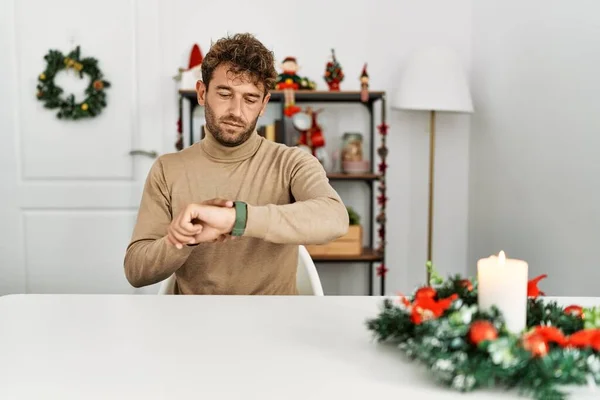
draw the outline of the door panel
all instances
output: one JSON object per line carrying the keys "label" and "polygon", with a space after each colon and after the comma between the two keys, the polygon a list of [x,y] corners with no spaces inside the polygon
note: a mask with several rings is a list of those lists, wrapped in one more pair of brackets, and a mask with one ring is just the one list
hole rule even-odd
{"label": "door panel", "polygon": [[[19,136],[21,143],[22,179],[108,179],[132,179],[132,160],[127,156],[135,133],[136,81],[136,57],[135,11],[131,1],[114,0],[104,1],[101,7],[94,7],[91,14],[90,3],[74,0],[62,0],[54,2],[42,12],[30,12],[40,6],[40,0],[19,0],[15,5],[17,74],[20,91],[18,112]],[[42,103],[35,100],[37,77],[46,66],[43,56],[51,49],[58,49],[65,55],[77,45],[81,45],[81,57],[97,57],[101,69],[112,86],[107,89],[108,105],[97,118],[84,121],[61,121],[56,118],[56,111],[44,109]],[[81,81],[90,81],[86,75],[82,80],[71,70],[60,72],[57,76],[65,86],[65,93],[74,93],[78,101],[82,99]],[[39,36],[41,29],[46,33]]]}
{"label": "door panel", "polygon": [[[2,93],[11,93],[1,100],[0,129],[4,146],[0,146],[2,197],[0,201],[0,294],[19,293],[156,293],[157,285],[136,290],[124,279],[123,258],[134,225],[144,181],[154,158],[143,155],[130,155],[131,150],[162,151],[162,126],[160,86],[161,76],[158,1],[108,0],[91,12],[88,3],[75,0],[59,0],[42,11],[30,12],[41,5],[35,0],[2,1],[0,13],[0,51],[10,59],[0,61],[0,72],[9,82],[2,83]],[[98,117],[88,120],[72,121],[58,120],[55,111],[45,109],[35,97],[37,78],[45,66],[44,55],[52,48],[66,53],[80,44],[82,56],[95,57],[111,86],[107,91],[108,105]],[[82,85],[75,76],[63,75],[61,81],[67,93],[82,93]]]}

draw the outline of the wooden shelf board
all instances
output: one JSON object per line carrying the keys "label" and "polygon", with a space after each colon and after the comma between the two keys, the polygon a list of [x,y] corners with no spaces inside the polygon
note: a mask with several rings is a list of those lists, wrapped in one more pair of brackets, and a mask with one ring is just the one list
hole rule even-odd
{"label": "wooden shelf board", "polygon": [[368,248],[364,248],[362,254],[358,256],[350,256],[342,255],[344,256],[334,255],[312,256],[314,262],[375,262],[383,260],[382,255],[378,252],[372,249]]}
{"label": "wooden shelf board", "polygon": [[[361,91],[343,91],[335,92],[314,90],[316,91],[300,90],[295,92],[295,101],[297,102],[361,102],[360,95]],[[369,91],[369,101],[371,102],[383,98],[385,92],[381,91]],[[279,102],[284,100],[284,92],[276,90],[271,92],[271,101]],[[195,99],[197,95],[195,90],[179,90],[179,94],[184,97],[192,99]]]}
{"label": "wooden shelf board", "polygon": [[354,181],[358,180],[365,181],[374,181],[380,178],[380,174],[367,173],[355,174],[335,173],[331,173],[326,176],[331,180],[345,180]]}

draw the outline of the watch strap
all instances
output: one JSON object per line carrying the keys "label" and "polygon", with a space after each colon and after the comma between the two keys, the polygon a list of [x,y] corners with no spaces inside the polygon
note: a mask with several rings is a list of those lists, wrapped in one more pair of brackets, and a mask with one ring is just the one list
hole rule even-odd
{"label": "watch strap", "polygon": [[231,233],[232,236],[243,236],[246,226],[247,216],[247,203],[239,201],[235,201],[234,206],[236,213],[235,221],[233,229]]}

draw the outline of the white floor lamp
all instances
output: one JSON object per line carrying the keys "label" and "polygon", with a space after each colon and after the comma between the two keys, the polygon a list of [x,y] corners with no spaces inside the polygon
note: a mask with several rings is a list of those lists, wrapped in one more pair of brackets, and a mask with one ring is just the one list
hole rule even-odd
{"label": "white floor lamp", "polygon": [[[429,181],[427,255],[427,265],[433,262],[432,257],[434,182],[435,148],[435,117],[436,111],[445,112],[460,112],[469,113],[473,112],[473,106],[468,84],[463,68],[456,54],[450,49],[442,47],[431,47],[416,52],[409,58],[400,78],[399,86],[392,102],[392,109],[401,110],[422,110],[430,112]],[[427,283],[430,283],[430,271],[427,267]]]}

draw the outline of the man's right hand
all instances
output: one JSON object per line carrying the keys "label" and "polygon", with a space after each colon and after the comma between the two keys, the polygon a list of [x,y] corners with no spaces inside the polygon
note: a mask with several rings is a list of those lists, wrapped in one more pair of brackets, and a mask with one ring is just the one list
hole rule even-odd
{"label": "man's right hand", "polygon": [[218,198],[206,201],[199,204],[191,204],[184,208],[172,221],[168,228],[167,237],[170,243],[180,249],[185,245],[198,243],[196,239],[202,232],[202,237],[211,239],[211,241],[223,241],[227,239],[227,235],[222,234],[212,227],[202,223],[199,219],[203,206],[212,206],[225,207],[229,208],[233,207],[233,201]]}

